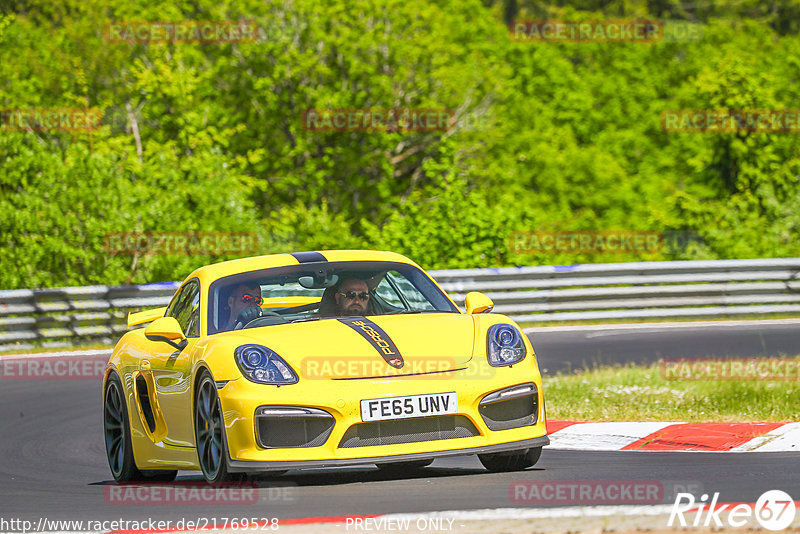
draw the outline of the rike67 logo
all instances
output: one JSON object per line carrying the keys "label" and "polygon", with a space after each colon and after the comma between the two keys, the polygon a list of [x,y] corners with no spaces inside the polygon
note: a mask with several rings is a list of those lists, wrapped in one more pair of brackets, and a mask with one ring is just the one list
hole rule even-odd
{"label": "rike67 logo", "polygon": [[708,494],[703,494],[698,503],[691,493],[681,493],[677,494],[668,522],[668,526],[687,526],[687,521],[683,514],[694,515],[694,519],[690,526],[723,527],[727,525],[733,527],[754,527],[753,518],[765,529],[775,531],[783,530],[791,525],[795,518],[796,512],[796,505],[792,498],[785,492],[781,490],[769,490],[760,496],[754,505],[747,503],[732,504],[728,503],[718,504],[719,492],[714,493],[712,500],[708,503]]}

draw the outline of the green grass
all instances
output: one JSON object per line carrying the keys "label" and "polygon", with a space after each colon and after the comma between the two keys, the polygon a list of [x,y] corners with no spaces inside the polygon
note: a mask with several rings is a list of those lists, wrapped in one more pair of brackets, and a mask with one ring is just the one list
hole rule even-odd
{"label": "green grass", "polygon": [[630,365],[597,367],[590,370],[542,377],[547,404],[547,418],[555,420],[596,421],[663,421],[686,422],[800,422],[800,380],[788,381],[741,380],[733,381],[705,381],[667,380],[662,377],[659,365],[640,366]]}

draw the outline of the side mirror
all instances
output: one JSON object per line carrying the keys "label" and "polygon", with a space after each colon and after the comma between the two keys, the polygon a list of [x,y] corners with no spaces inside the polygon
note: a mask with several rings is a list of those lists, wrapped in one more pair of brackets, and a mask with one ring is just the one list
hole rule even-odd
{"label": "side mirror", "polygon": [[151,322],[145,329],[145,336],[148,340],[158,342],[165,342],[172,346],[178,350],[183,350],[187,343],[186,338],[179,324],[175,318],[171,317],[161,317]]}
{"label": "side mirror", "polygon": [[466,295],[465,304],[467,314],[478,314],[491,312],[493,308],[493,303],[491,299],[483,293],[477,292],[470,292]]}

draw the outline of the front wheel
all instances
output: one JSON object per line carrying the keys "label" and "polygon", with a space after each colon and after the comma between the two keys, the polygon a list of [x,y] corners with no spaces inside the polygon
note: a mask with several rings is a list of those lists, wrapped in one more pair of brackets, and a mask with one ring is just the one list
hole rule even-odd
{"label": "front wheel", "polygon": [[195,432],[198,460],[203,474],[207,482],[212,483],[225,481],[240,480],[243,476],[228,472],[225,455],[227,454],[224,443],[224,422],[216,386],[209,373],[203,370],[195,394]]}
{"label": "front wheel", "polygon": [[542,451],[542,447],[537,447],[520,451],[513,451],[509,453],[503,453],[481,454],[478,455],[480,461],[487,470],[494,472],[506,472],[522,470],[535,465],[538,461]]}

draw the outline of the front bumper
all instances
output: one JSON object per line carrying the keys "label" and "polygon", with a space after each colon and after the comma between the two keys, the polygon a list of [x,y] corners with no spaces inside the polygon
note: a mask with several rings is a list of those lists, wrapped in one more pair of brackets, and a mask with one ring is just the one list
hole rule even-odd
{"label": "front bumper", "polygon": [[387,456],[383,456],[347,459],[338,459],[303,461],[284,461],[280,462],[258,461],[242,461],[232,460],[228,456],[228,471],[233,472],[266,471],[275,470],[336,467],[352,466],[368,464],[391,463],[401,461],[408,461],[466,455],[506,452],[541,447],[549,445],[550,441],[546,435],[542,437],[519,441],[480,447],[439,451],[424,453],[415,453]]}
{"label": "front bumper", "polygon": [[[361,380],[302,380],[294,385],[277,387],[256,384],[244,379],[232,380],[218,391],[225,421],[229,469],[235,471],[270,470],[356,465],[521,450],[547,445],[541,378],[535,365],[516,365],[512,368],[492,368],[482,375],[464,370],[449,372],[445,378],[436,374]],[[473,431],[460,437],[447,437],[454,434],[439,433],[434,437],[400,443],[352,445],[347,436],[352,436],[354,425],[362,425],[360,401],[366,399],[454,392],[458,395],[458,412],[454,417],[469,424]],[[267,448],[259,438],[256,413],[265,406],[293,407],[326,412],[333,417],[334,423],[323,443],[313,442],[313,446]],[[535,415],[526,421],[519,419],[521,426],[498,425],[489,420],[493,430],[487,424],[485,403],[481,414],[481,401],[491,394],[515,388],[529,383],[535,386]],[[428,422],[435,417],[423,418]]]}

